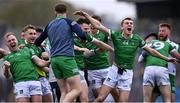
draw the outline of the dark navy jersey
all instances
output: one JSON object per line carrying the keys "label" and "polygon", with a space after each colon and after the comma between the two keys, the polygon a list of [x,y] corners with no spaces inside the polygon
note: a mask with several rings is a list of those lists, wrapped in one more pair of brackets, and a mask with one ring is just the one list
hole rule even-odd
{"label": "dark navy jersey", "polygon": [[49,40],[51,45],[51,50],[50,50],[52,58],[54,56],[60,56],[58,55],[67,56],[74,56],[74,48],[73,37],[73,33],[75,33],[82,39],[86,39],[86,34],[83,32],[81,28],[76,22],[66,18],[57,18],[53,20],[46,26],[46,27],[42,34],[36,39],[35,44],[38,46],[40,46],[43,41],[48,37]]}

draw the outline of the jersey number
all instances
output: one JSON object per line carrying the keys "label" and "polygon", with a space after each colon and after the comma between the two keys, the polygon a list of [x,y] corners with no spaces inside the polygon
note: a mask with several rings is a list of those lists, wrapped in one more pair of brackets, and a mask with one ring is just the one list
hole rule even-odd
{"label": "jersey number", "polygon": [[163,48],[164,47],[164,43],[160,42],[155,42],[153,45],[153,47],[154,49],[159,50]]}

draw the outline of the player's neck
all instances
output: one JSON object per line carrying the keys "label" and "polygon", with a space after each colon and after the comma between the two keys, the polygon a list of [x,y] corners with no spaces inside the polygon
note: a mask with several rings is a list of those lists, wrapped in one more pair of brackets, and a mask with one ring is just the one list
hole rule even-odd
{"label": "player's neck", "polygon": [[133,34],[130,34],[122,33],[122,36],[127,39]]}
{"label": "player's neck", "polygon": [[59,13],[55,16],[58,17],[66,18],[66,14],[64,14],[66,13],[62,14]]}
{"label": "player's neck", "polygon": [[99,30],[94,31],[92,33],[93,35],[97,35],[99,32]]}
{"label": "player's neck", "polygon": [[11,52],[16,52],[20,49],[18,48],[19,47],[10,49]]}

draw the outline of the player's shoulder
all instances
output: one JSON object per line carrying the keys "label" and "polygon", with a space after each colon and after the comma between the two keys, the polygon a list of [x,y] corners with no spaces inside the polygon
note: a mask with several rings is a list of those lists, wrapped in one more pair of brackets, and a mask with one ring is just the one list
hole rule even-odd
{"label": "player's shoulder", "polygon": [[122,31],[118,31],[110,29],[111,30],[109,30],[111,35],[114,36],[121,36],[122,35]]}
{"label": "player's shoulder", "polygon": [[180,46],[178,44],[173,41],[169,40],[166,41],[173,46]]}
{"label": "player's shoulder", "polygon": [[19,50],[25,52],[30,51],[30,48],[26,47],[23,48]]}
{"label": "player's shoulder", "polygon": [[131,35],[133,36],[133,40],[134,39],[142,40],[142,37],[139,35],[141,34],[135,33]]}

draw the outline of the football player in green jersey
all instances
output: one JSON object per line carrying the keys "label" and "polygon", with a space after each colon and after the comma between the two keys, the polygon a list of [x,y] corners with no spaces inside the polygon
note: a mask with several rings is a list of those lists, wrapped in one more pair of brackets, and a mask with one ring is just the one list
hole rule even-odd
{"label": "football player in green jersey", "polygon": [[[84,45],[85,41],[81,40],[78,36],[77,37],[75,33],[74,35],[74,39],[75,51],[75,59],[79,70],[81,83],[81,92],[79,98],[81,102],[87,102],[89,101],[88,96],[88,88],[87,83],[85,79],[85,64],[83,54],[85,51],[88,52],[90,52],[90,50],[86,48],[85,47]],[[78,23],[83,31],[87,33],[90,31],[89,22],[86,20],[88,19],[80,18],[76,21]]]}
{"label": "football player in green jersey", "polygon": [[[90,50],[86,48],[86,44],[88,43],[92,45],[97,45],[97,47],[108,50],[113,51],[113,48],[99,40],[95,38],[89,34],[88,34],[90,30],[89,23],[87,20],[88,19],[80,18],[77,20],[78,25],[79,23],[80,25],[80,26],[83,31],[87,33],[87,35],[85,35],[89,38],[91,38],[94,40],[92,41],[84,41],[79,38],[76,36],[74,37],[75,51],[75,58],[79,69],[81,69],[80,72],[81,82],[81,86],[83,91],[81,91],[81,93],[80,97],[81,101],[87,102],[88,100],[88,96],[87,92],[88,94],[87,86],[84,76],[84,71],[82,71],[85,67],[84,59],[83,55],[84,56],[83,54],[87,54],[92,52]],[[77,48],[78,46],[78,50]],[[97,49],[96,47],[95,49]]]}
{"label": "football player in green jersey", "polygon": [[[25,46],[27,47],[39,57],[41,58],[42,54],[45,54],[43,55],[47,54],[47,56],[48,56],[48,53],[43,50],[41,49],[43,48],[38,47],[35,45],[34,44],[35,41],[37,37],[38,36],[36,31],[36,27],[32,25],[27,25],[26,27],[25,25],[24,32],[26,36],[25,41]],[[39,81],[41,82],[42,88],[42,101],[45,102],[50,102],[54,101],[52,99],[52,94],[49,82],[46,77],[47,76],[46,72],[47,73],[49,72],[49,68],[48,67],[40,68],[35,65],[36,70],[39,76]],[[48,58],[50,57],[43,57],[44,58]]]}
{"label": "football player in green jersey", "polygon": [[111,37],[111,38],[113,42],[115,53],[115,62],[108,74],[100,93],[98,96],[99,97],[94,100],[97,101],[103,101],[104,99],[111,90],[113,88],[116,86],[119,88],[120,94],[120,101],[123,102],[127,102],[129,97],[129,93],[130,93],[133,75],[133,67],[134,61],[136,54],[137,50],[139,47],[142,48],[150,53],[151,55],[156,56],[167,61],[171,61],[174,62],[178,60],[174,58],[169,58],[161,54],[155,50],[145,45],[145,43],[138,34],[135,34],[133,33],[134,29],[134,23],[132,19],[130,18],[126,18],[122,20],[121,25],[121,30],[119,31],[114,31],[109,29],[104,26],[99,22],[91,17],[90,15],[85,12],[81,11],[76,11],[75,14],[80,15],[85,17],[90,21],[93,26],[103,32],[104,32],[105,35]]}
{"label": "football player in green jersey", "polygon": [[[109,71],[111,66],[108,59],[109,55],[110,54],[106,51],[100,51],[102,52],[98,52],[91,56],[90,57],[86,57],[86,62],[88,70],[88,80],[90,84],[91,87],[92,85],[93,92],[96,99],[100,92],[100,90],[107,75],[108,71]],[[92,26],[94,25],[90,25],[91,29],[91,35],[95,38],[101,41],[102,41],[107,44],[108,42],[108,37],[104,35],[105,34]],[[91,43],[86,42],[86,47],[92,51],[95,50],[99,49],[98,48],[97,46]],[[112,90],[111,93],[113,96],[115,101],[117,102],[119,101],[119,97],[116,88]],[[95,15],[94,15],[91,17],[101,22],[101,18],[99,16]],[[109,97],[112,97],[109,95],[108,97],[105,101],[113,101],[113,99]]]}
{"label": "football player in green jersey", "polygon": [[[154,57],[150,55],[148,55],[145,60],[146,61],[146,65],[144,73],[143,82],[144,101],[145,102],[151,102],[152,100],[152,93],[155,86],[158,86],[160,92],[162,96],[163,102],[171,102],[171,95],[170,82],[169,80],[170,78],[168,70],[168,65],[167,61],[165,61],[156,57]],[[173,45],[166,41],[168,37],[168,31],[170,34],[170,28],[167,27],[169,26],[162,24],[161,23],[159,27],[159,31],[158,38],[160,40],[154,40],[150,42],[149,46],[153,47],[155,49],[162,54],[166,56],[170,56],[168,55],[170,54],[178,58],[180,58],[180,55],[174,47]]]}
{"label": "football player in green jersey", "polygon": [[[168,43],[172,45],[174,49],[175,49],[179,52],[180,49],[178,44],[175,43],[169,40],[169,37],[171,33],[171,28],[170,24],[166,23],[161,23],[159,26],[159,31],[160,37],[159,35],[159,40],[168,42]],[[175,87],[176,83],[175,81],[176,69],[174,64],[172,63],[168,63],[168,67],[167,65],[169,75],[171,90],[171,102],[174,102],[175,98]],[[158,84],[156,84],[153,91],[151,98],[152,102],[155,102],[156,98],[160,95],[160,91],[158,86],[156,85]],[[164,97],[164,98],[168,99],[169,98]],[[142,54],[141,56],[143,57]]]}
{"label": "football player in green jersey", "polygon": [[[149,45],[152,40],[157,40],[158,38],[158,34],[156,33],[151,33],[145,37],[144,40],[148,46],[148,43]],[[151,99],[152,101],[150,102],[155,102],[156,98],[160,95],[160,92],[156,83],[152,93]],[[145,59],[148,55],[148,53],[147,52],[143,50],[140,56],[139,55],[138,61],[139,63],[143,63],[144,66],[144,64]],[[144,71],[143,72],[144,74]]]}
{"label": "football player in green jersey", "polygon": [[4,71],[4,74],[7,78],[10,77],[10,71],[13,77],[15,93],[16,98],[16,102],[41,102],[42,100],[42,94],[41,85],[39,81],[38,80],[38,76],[33,65],[35,64],[40,67],[45,67],[49,65],[50,63],[51,62],[42,60],[31,52],[28,48],[25,47],[24,49],[19,49],[18,44],[17,38],[15,37],[14,33],[8,32],[10,33],[6,33],[5,38],[5,43],[9,49],[10,51],[10,53],[4,57],[4,63],[3,67]]}

